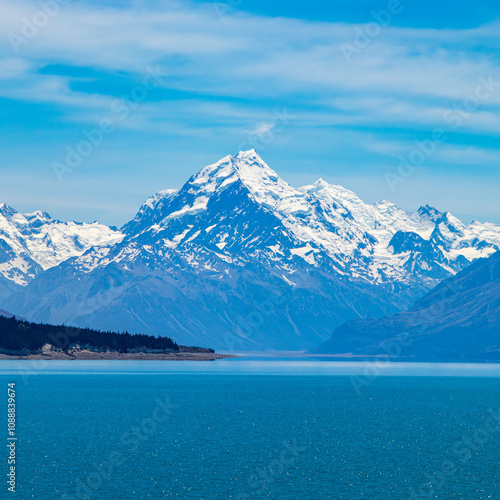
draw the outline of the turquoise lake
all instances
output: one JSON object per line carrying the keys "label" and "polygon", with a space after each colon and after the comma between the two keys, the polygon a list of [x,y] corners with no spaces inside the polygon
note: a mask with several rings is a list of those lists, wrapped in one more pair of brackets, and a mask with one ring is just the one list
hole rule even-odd
{"label": "turquoise lake", "polygon": [[[0,419],[5,444],[7,436],[7,384],[15,381],[17,394],[17,493],[8,492],[5,480],[0,498],[49,500],[70,499],[242,499],[415,499],[419,498],[500,499],[500,365],[458,365],[341,363],[325,361],[232,359],[213,362],[30,362],[0,361],[0,377],[5,396]],[[0,464],[7,474],[7,448]]]}

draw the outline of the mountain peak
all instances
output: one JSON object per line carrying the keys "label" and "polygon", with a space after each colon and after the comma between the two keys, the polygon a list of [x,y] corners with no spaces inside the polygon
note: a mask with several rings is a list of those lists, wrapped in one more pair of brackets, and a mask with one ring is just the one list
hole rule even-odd
{"label": "mountain peak", "polygon": [[362,203],[358,196],[354,192],[339,185],[331,184],[320,178],[311,185],[305,186],[300,188],[301,191],[314,194],[322,199],[333,200],[339,203],[349,202],[357,204]]}
{"label": "mountain peak", "polygon": [[31,213],[25,213],[24,215],[28,220],[39,219],[45,220],[47,221],[52,219],[52,217],[46,212],[44,212],[39,210]]}
{"label": "mountain peak", "polygon": [[465,226],[457,217],[453,216],[450,212],[446,211],[442,215],[437,221],[436,223],[440,229],[441,233],[445,232],[449,232],[458,234],[462,235],[464,234]]}
{"label": "mountain peak", "polygon": [[234,159],[235,167],[238,172],[241,179],[244,180],[249,180],[264,179],[272,181],[274,183],[280,183],[288,185],[279,177],[277,173],[268,166],[256,152],[252,148],[252,150],[240,152]]}
{"label": "mountain peak", "polygon": [[[285,191],[293,189],[284,181],[268,166],[256,152],[254,149],[246,151],[241,151],[235,156],[227,156],[215,163],[207,166],[203,168],[189,180],[186,186],[191,194],[198,194],[210,197],[217,190],[224,189],[235,182],[240,180],[257,198],[266,197],[272,191],[278,190],[281,194]],[[273,194],[271,198],[277,198]]]}
{"label": "mountain peak", "polygon": [[1,203],[0,206],[0,214],[8,218],[9,218],[18,213],[15,209],[4,203]]}
{"label": "mountain peak", "polygon": [[319,178],[319,179],[311,185],[315,187],[316,188],[320,188],[318,189],[329,187],[330,185],[325,181],[321,178]]}
{"label": "mountain peak", "polygon": [[433,222],[435,222],[441,218],[443,214],[440,211],[433,207],[427,204],[428,205],[422,206],[417,210],[418,215],[423,218],[429,220]]}
{"label": "mountain peak", "polygon": [[240,158],[253,158],[261,162],[263,162],[262,158],[260,156],[256,151],[256,150],[252,148],[252,149],[244,151],[240,151],[236,156],[235,158],[239,159]]}

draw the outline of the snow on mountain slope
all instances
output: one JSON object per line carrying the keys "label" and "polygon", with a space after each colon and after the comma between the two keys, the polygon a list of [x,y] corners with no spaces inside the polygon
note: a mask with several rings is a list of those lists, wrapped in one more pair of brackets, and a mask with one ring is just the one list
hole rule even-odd
{"label": "snow on mountain slope", "polygon": [[[428,288],[439,280],[458,271],[476,258],[486,257],[500,247],[500,225],[474,223],[467,227],[448,213],[443,214],[431,207],[422,207],[415,213],[409,214],[386,200],[373,205],[364,203],[355,193],[339,186],[331,185],[320,179],[313,185],[295,189],[282,179],[253,150],[239,153],[236,157],[228,156],[216,163],[204,168],[190,179],[180,191],[168,190],[147,201],[134,220],[123,228],[124,233],[131,235],[146,232],[154,234],[161,232],[164,244],[172,249],[181,247],[185,244],[204,246],[209,239],[228,260],[241,257],[230,250],[235,247],[240,252],[240,243],[252,244],[261,255],[272,253],[277,261],[292,258],[287,253],[303,258],[307,263],[321,267],[326,259],[343,275],[372,282],[392,282],[409,283],[418,281]],[[241,235],[233,234],[230,227],[223,230],[217,223],[217,216],[205,217],[211,211],[209,206],[226,190],[241,188],[261,207],[271,213],[280,225],[280,234],[266,246],[257,246],[255,241],[238,239]],[[427,243],[430,250],[426,255],[411,245],[416,236]],[[278,241],[286,234],[288,249]],[[237,206],[229,209],[238,210]]]}
{"label": "snow on mountain slope", "polygon": [[180,190],[162,190],[144,203],[134,219],[122,228],[123,237],[116,244],[93,248],[42,273],[23,290],[9,298],[3,307],[28,319],[169,335],[182,344],[199,344],[227,350],[252,349],[302,349],[312,347],[330,336],[332,329],[348,320],[370,316],[379,317],[403,309],[441,280],[453,275],[479,256],[488,256],[500,247],[500,226],[475,222],[467,227],[451,215],[425,205],[411,215],[387,201],[367,205],[351,191],[319,180],[311,185],[297,189],[285,182],[252,150],[224,158],[193,175]]}
{"label": "snow on mountain slope", "polygon": [[0,204],[0,274],[5,278],[23,287],[39,273],[57,265],[71,257],[80,255],[93,246],[115,244],[122,239],[121,233],[96,222],[91,224],[71,222],[62,222],[51,218],[47,213],[39,211],[27,214],[21,214],[5,204]]}
{"label": "snow on mountain slope", "polygon": [[[324,202],[326,207],[339,206],[346,208],[350,217],[346,218],[348,225],[354,225],[366,234],[371,236],[371,246],[370,253],[373,257],[373,277],[378,280],[393,279],[399,281],[411,281],[417,271],[421,277],[426,282],[441,278],[448,274],[453,274],[477,258],[490,256],[500,245],[500,225],[475,223],[466,226],[447,212],[443,214],[429,206],[421,207],[416,213],[410,214],[402,210],[392,203],[385,201],[370,205],[364,203],[353,193],[339,186],[330,185],[321,180],[302,189],[312,194]],[[415,253],[420,253],[418,248],[409,248],[405,251],[395,251],[393,240],[396,234],[404,235],[403,239],[408,240],[418,234],[418,239],[428,242],[435,252],[441,254],[435,262],[436,256],[433,252],[422,269],[418,270],[413,267],[409,274],[405,267],[406,262],[415,258]],[[347,241],[340,239],[339,246],[345,246]],[[351,252],[356,251],[356,245],[353,241]],[[434,268],[435,275],[425,272]],[[439,271],[435,269],[437,263]]]}
{"label": "snow on mountain slope", "polygon": [[153,220],[155,214],[161,211],[163,206],[168,203],[171,198],[178,192],[174,189],[166,189],[161,191],[160,191],[146,200],[140,208],[134,219],[123,226],[122,231],[126,233],[136,232],[140,230],[141,224],[146,223],[146,224]]}

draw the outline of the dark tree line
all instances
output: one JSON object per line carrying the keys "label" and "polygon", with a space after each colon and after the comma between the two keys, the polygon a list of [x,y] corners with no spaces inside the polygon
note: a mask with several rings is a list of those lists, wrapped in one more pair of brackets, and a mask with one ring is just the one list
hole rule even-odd
{"label": "dark tree line", "polygon": [[169,337],[158,337],[142,334],[118,333],[107,331],[105,332],[88,328],[84,328],[38,324],[17,319],[14,317],[8,318],[0,315],[0,349],[19,350],[26,350],[34,351],[41,348],[47,343],[66,352],[71,345],[77,344],[126,353],[128,349],[141,348],[164,350],[171,349],[178,351],[180,347]]}

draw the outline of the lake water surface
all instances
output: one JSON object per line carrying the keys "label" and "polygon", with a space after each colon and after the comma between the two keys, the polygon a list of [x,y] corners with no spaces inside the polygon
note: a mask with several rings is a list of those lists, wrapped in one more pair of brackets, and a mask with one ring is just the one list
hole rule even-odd
{"label": "lake water surface", "polygon": [[[126,361],[98,362],[52,361],[48,362],[0,361],[0,378],[6,393],[0,420],[7,443],[7,384],[15,381],[17,393],[17,493],[8,493],[5,481],[0,498],[49,500],[87,498],[107,500],[180,498],[185,499],[389,499],[444,498],[471,499],[500,498],[500,365],[373,364],[302,360],[239,359],[210,362],[162,362]],[[7,472],[7,447],[0,466]]]}

